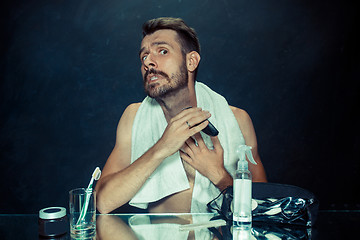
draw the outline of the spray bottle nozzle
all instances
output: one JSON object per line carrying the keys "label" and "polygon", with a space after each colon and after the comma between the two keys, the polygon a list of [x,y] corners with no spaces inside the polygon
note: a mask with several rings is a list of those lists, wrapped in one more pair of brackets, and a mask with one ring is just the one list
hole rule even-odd
{"label": "spray bottle nozzle", "polygon": [[236,152],[239,158],[238,165],[238,169],[248,169],[248,163],[246,159],[246,157],[248,158],[250,162],[256,165],[258,165],[257,164],[254,159],[251,151],[252,147],[250,146],[245,145],[241,145],[237,148]]}

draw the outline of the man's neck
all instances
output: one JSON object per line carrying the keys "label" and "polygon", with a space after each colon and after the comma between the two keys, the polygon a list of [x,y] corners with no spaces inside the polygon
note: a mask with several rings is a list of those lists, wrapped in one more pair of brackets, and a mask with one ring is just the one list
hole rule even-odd
{"label": "man's neck", "polygon": [[193,82],[191,86],[190,83],[188,86],[181,89],[165,97],[160,99],[156,99],[162,108],[163,111],[166,119],[168,121],[179,113],[185,108],[190,107],[195,107],[197,106],[194,83],[193,85]]}

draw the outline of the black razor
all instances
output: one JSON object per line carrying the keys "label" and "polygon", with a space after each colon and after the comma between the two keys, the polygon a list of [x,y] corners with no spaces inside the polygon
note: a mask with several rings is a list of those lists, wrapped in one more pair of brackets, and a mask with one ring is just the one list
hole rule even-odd
{"label": "black razor", "polygon": [[[210,136],[217,136],[219,132],[212,123],[208,120],[206,120],[210,123],[201,131]],[[188,109],[193,107],[191,107],[191,106],[189,107],[187,107],[182,110]],[[196,126],[202,123],[202,122],[196,125],[194,126]]]}

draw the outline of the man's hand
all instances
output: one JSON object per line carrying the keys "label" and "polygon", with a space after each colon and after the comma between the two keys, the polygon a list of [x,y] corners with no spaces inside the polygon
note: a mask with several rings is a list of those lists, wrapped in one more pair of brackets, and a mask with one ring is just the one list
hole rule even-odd
{"label": "man's hand", "polygon": [[185,141],[195,134],[198,133],[208,125],[208,121],[205,120],[211,116],[208,111],[204,111],[200,108],[191,108],[182,111],[177,115],[170,120],[162,136],[157,143],[157,149],[161,151],[164,155],[165,158],[173,154],[177,151],[184,145]]}
{"label": "man's hand", "polygon": [[224,167],[223,159],[223,155],[224,151],[217,136],[215,137],[211,137],[214,147],[214,149],[208,149],[204,141],[199,133],[194,135],[195,141],[193,138],[189,138],[181,149],[180,154],[181,158],[188,163],[199,172],[206,177],[212,182],[221,190],[226,187],[232,183],[232,179]]}

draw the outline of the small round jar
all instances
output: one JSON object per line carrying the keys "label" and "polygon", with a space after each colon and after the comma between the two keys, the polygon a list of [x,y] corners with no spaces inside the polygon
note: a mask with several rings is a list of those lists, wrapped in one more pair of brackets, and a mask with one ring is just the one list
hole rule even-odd
{"label": "small round jar", "polygon": [[66,213],[66,209],[62,207],[49,207],[43,209],[39,211],[39,221],[38,219],[39,227],[39,235],[45,237],[57,237],[63,235],[67,232],[69,227]]}

